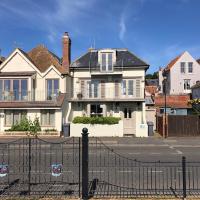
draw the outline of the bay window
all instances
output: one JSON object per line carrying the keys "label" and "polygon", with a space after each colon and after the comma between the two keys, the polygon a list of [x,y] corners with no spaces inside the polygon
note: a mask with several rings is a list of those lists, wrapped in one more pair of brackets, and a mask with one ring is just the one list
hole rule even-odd
{"label": "bay window", "polygon": [[27,79],[1,79],[0,82],[0,100],[27,100],[28,91],[28,83]]}

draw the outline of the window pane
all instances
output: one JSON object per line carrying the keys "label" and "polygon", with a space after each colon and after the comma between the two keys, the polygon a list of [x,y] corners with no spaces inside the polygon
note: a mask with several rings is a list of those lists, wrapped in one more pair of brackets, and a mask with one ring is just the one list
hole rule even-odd
{"label": "window pane", "polygon": [[47,125],[47,113],[44,109],[42,112],[41,110],[41,125]]}
{"label": "window pane", "polygon": [[126,80],[122,80],[122,87],[121,85],[122,89],[122,95],[126,95]]}
{"label": "window pane", "polygon": [[20,121],[20,115],[19,117],[20,113],[19,111],[14,111],[13,114],[13,124],[19,123]]}
{"label": "window pane", "polygon": [[20,95],[19,94],[19,80],[13,80],[13,90],[14,96],[14,100],[19,100]]}
{"label": "window pane", "polygon": [[56,79],[54,81],[54,95],[55,93],[57,97],[59,90],[59,81],[60,80]]}
{"label": "window pane", "polygon": [[0,100],[3,100],[3,80],[0,80]]}
{"label": "window pane", "polygon": [[5,100],[9,100],[10,98],[10,80],[4,80],[4,98]]}
{"label": "window pane", "polygon": [[128,95],[133,95],[133,80],[129,80],[128,83]]}
{"label": "window pane", "polygon": [[185,62],[181,62],[181,73],[185,73]]}
{"label": "window pane", "polygon": [[103,114],[103,107],[102,109],[100,104],[91,104],[91,114],[90,112],[91,116],[102,116]]}
{"label": "window pane", "polygon": [[190,62],[188,64],[188,72],[191,73],[193,72],[193,64],[194,63]]}
{"label": "window pane", "polygon": [[92,96],[92,88],[91,81],[89,81],[87,82],[88,86],[88,93],[90,99]]}
{"label": "window pane", "polygon": [[50,79],[48,80],[47,81],[47,100],[51,100],[52,98],[51,94],[52,96],[52,88],[53,90],[52,85],[52,80]]}
{"label": "window pane", "polygon": [[24,80],[21,80],[21,94],[22,100],[27,100],[28,98],[27,84],[27,80],[26,79],[22,79]]}
{"label": "window pane", "polygon": [[12,117],[11,113],[12,115],[11,111],[7,110],[5,112],[5,124],[6,126],[10,126],[12,124],[12,120],[11,115]]}
{"label": "window pane", "polygon": [[98,84],[99,86],[98,81],[94,81],[93,83],[94,91],[94,97],[97,98],[98,96]]}
{"label": "window pane", "polygon": [[108,70],[111,71],[112,71],[112,65],[113,67],[112,58],[112,53],[109,53],[108,56]]}
{"label": "window pane", "polygon": [[106,54],[104,53],[102,53],[102,71],[106,71]]}
{"label": "window pane", "polygon": [[54,110],[50,110],[49,113],[49,125],[54,126],[55,124],[55,111]]}

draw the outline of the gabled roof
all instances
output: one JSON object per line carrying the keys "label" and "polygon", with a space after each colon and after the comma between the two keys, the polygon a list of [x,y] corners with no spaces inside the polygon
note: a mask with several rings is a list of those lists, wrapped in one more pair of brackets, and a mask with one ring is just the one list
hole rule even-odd
{"label": "gabled roof", "polygon": [[[114,49],[112,50],[116,50],[116,62],[114,65],[114,67],[143,67],[147,69],[149,66],[148,64],[136,56],[126,49]],[[71,65],[71,67],[78,68],[94,68],[98,66],[99,66],[98,59],[98,51],[100,50],[90,50],[90,51],[86,53],[79,58],[74,61]]]}
{"label": "gabled roof", "polygon": [[49,67],[53,65],[61,74],[67,74],[67,70],[61,65],[61,61],[60,58],[50,51],[45,47],[42,45],[38,45],[38,46],[34,48],[30,51],[27,53],[23,52],[34,64],[40,71],[41,72],[45,72]]}
{"label": "gabled roof", "polygon": [[179,55],[175,58],[169,62],[165,69],[167,71],[171,69],[178,60],[185,52],[183,52],[183,53]]}

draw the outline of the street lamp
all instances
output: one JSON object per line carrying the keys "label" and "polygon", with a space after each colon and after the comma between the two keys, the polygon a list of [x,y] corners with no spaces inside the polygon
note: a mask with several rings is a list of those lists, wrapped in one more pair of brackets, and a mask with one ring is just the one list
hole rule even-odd
{"label": "street lamp", "polygon": [[166,73],[163,73],[164,84],[164,88],[162,89],[164,89],[165,101],[165,114],[164,129],[164,137],[167,138],[167,112],[166,114],[167,103],[166,105],[167,101],[166,88],[166,84],[167,78]]}

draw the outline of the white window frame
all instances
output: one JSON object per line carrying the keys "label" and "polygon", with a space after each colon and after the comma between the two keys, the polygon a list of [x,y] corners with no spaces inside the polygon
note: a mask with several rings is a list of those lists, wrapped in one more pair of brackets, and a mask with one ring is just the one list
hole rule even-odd
{"label": "white window frame", "polygon": [[[55,110],[41,110],[40,112],[41,114],[41,121],[40,119],[41,123],[41,126],[46,127],[55,127]],[[53,124],[51,124],[50,115],[51,113],[49,112],[53,112],[54,117]],[[47,120],[45,121],[47,121],[46,125],[43,121],[43,116],[42,115],[46,115],[45,116]]]}
{"label": "white window frame", "polygon": [[[188,62],[188,73],[192,73],[193,73],[193,62]],[[190,69],[192,69],[192,71],[190,72]],[[192,64],[191,66],[189,65]]]}
{"label": "white window frame", "polygon": [[[4,125],[7,127],[11,127],[14,123],[15,125],[14,120],[14,116],[15,112],[18,112],[18,117],[19,119],[18,124],[22,119],[23,114],[24,112],[26,117],[27,115],[27,111],[25,110],[5,110],[4,113],[5,117],[4,121]],[[8,125],[6,122],[6,117],[7,113],[5,112],[10,112],[10,122]]]}
{"label": "white window frame", "polygon": [[[181,62],[180,65],[180,72],[181,74],[185,74],[186,72],[186,63],[185,62]],[[181,65],[184,64],[184,66]],[[182,70],[183,68],[183,72]]]}
{"label": "white window frame", "polygon": [[[101,52],[101,63],[100,61],[101,72],[113,72],[113,52]],[[102,58],[103,56],[104,54],[106,57],[106,62],[105,71],[103,68],[103,62],[102,64],[103,60]],[[112,61],[112,68],[110,71],[109,66],[109,58],[108,60],[109,56],[110,55],[111,55]]]}
{"label": "white window frame", "polygon": [[[98,80],[88,80],[87,83],[87,92],[88,90],[87,94],[88,98],[99,98],[100,94],[100,81]],[[97,89],[97,95],[95,95],[95,89]],[[95,87],[95,83],[97,86],[98,87]]]}

